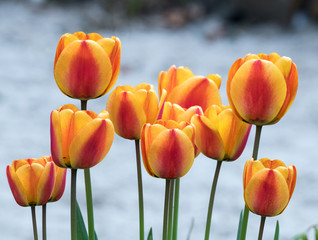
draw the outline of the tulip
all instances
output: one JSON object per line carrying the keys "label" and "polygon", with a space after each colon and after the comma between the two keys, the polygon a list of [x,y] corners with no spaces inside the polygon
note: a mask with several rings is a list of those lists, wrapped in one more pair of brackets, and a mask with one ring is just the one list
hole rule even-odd
{"label": "tulip", "polygon": [[121,42],[117,37],[107,38],[103,38],[100,34],[94,33],[86,34],[82,32],[77,32],[73,34],[67,33],[62,36],[59,41],[56,52],[54,64],[54,74],[56,82],[60,90],[65,94],[70,97],[82,100],[86,100],[100,97],[107,93],[112,88],[116,82],[119,74],[120,64]]}
{"label": "tulip", "polygon": [[141,147],[144,165],[147,171],[151,176],[168,179],[173,179],[182,177],[189,171],[193,163],[195,154],[194,146],[192,141],[194,132],[194,126],[185,124],[183,125],[171,120],[167,121],[161,120],[152,125],[148,123],[143,126],[141,134]]}
{"label": "tulip", "polygon": [[250,211],[262,216],[275,216],[281,214],[287,206],[293,193],[295,186],[297,173],[295,166],[291,165],[287,167],[281,160],[271,160],[267,158],[263,158],[254,162],[252,158],[246,162],[244,169],[243,186],[244,184],[244,197],[246,205]]}
{"label": "tulip", "polygon": [[[54,163],[55,168],[55,179],[54,186],[49,202],[53,202],[57,201],[61,198],[63,194],[65,189],[66,177],[66,169],[64,168],[59,167],[55,164]],[[53,162],[51,155],[50,157],[46,157],[48,162]]]}
{"label": "tulip", "polygon": [[55,167],[53,162],[47,161],[47,157],[42,157],[37,159],[32,158],[28,159],[22,159],[13,161],[12,165],[7,165],[6,171],[8,182],[14,197],[17,203],[21,206],[31,206],[42,205],[46,204],[49,200],[51,196],[54,187],[55,179]]}
{"label": "tulip", "polygon": [[257,125],[265,125],[277,123],[285,114],[292,104],[296,95],[298,84],[298,76],[296,66],[289,57],[281,57],[275,53],[269,55],[261,54],[255,55],[249,54],[244,57],[246,58],[239,59],[233,64],[228,74],[227,91],[228,98],[231,106],[236,115],[243,120],[249,123]]}
{"label": "tulip", "polygon": [[99,115],[91,111],[80,111],[73,105],[65,105],[59,109],[52,111],[51,116],[50,130],[51,132],[51,148],[52,158],[56,165],[60,167],[77,169],[78,168],[90,168],[101,162],[110,149],[114,138],[114,128],[112,123],[108,118],[108,114],[106,111],[102,111]]}
{"label": "tulip", "polygon": [[157,117],[159,109],[158,102],[158,98],[154,88],[154,86],[145,83],[141,83],[135,87],[127,86],[119,86],[111,93],[107,102],[106,110],[109,112],[110,118],[114,125],[115,130],[118,135],[124,138],[131,139],[140,139],[140,135],[142,127],[146,123],[154,123]]}
{"label": "tulip", "polygon": [[199,106],[205,111],[209,106],[214,105],[221,105],[221,98],[219,92],[219,87],[216,82],[220,82],[220,77],[217,75],[210,75],[210,78],[198,76],[193,77],[188,79],[179,85],[174,88],[173,89],[170,94],[167,95],[166,100],[172,103],[175,103],[179,105],[184,108],[189,108],[193,106]]}
{"label": "tulip", "polygon": [[195,127],[195,144],[202,153],[208,157],[221,161],[232,161],[237,159],[241,154],[245,147],[251,127],[251,125],[245,123],[235,116],[232,110],[229,106],[220,106],[212,105],[205,111],[204,116],[196,115],[192,117],[191,121]]}

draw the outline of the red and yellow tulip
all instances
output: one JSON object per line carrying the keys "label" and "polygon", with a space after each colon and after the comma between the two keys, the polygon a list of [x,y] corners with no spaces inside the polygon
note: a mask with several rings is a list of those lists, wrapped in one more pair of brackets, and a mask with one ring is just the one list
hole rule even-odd
{"label": "red and yellow tulip", "polygon": [[109,119],[107,111],[103,111],[98,115],[91,111],[80,111],[73,105],[65,105],[57,110],[52,111],[50,128],[51,134],[51,148],[52,158],[56,165],[60,167],[77,169],[78,168],[90,168],[101,162],[110,149],[114,138],[114,128],[112,123]]}
{"label": "red and yellow tulip", "polygon": [[286,113],[292,104],[296,95],[298,84],[298,76],[296,66],[289,57],[281,57],[276,53],[269,54],[271,55],[261,54],[255,55],[249,54],[242,58],[235,61],[230,70],[228,76],[227,89],[227,93],[230,104],[237,116],[249,123],[257,125],[262,125],[273,124],[279,121]]}
{"label": "red and yellow tulip", "polygon": [[245,147],[249,134],[251,126],[237,118],[230,107],[212,105],[205,111],[204,116],[196,115],[192,117],[191,121],[195,128],[195,144],[202,153],[208,157],[221,161],[232,161],[237,159],[241,154]]}
{"label": "red and yellow tulip", "polygon": [[29,206],[42,205],[46,204],[49,200],[53,191],[55,180],[55,167],[53,162],[46,159],[49,157],[43,157],[36,159],[32,158],[28,159],[22,159],[13,161],[12,165],[7,165],[6,171],[8,182],[14,197],[17,203],[21,206]]}
{"label": "red and yellow tulip", "polygon": [[291,165],[287,167],[281,160],[271,160],[267,158],[263,158],[254,162],[252,158],[245,163],[243,182],[244,186],[244,197],[246,205],[250,211],[262,216],[275,216],[281,214],[287,206],[295,188],[297,173],[295,166]]}
{"label": "red and yellow tulip", "polygon": [[189,171],[193,163],[195,155],[195,151],[193,142],[194,136],[194,126],[185,123],[181,124],[171,120],[166,121],[160,120],[152,125],[148,123],[143,126],[141,136],[141,147],[144,165],[147,171],[151,176],[168,179],[173,179],[182,177]]}
{"label": "red and yellow tulip", "polygon": [[134,87],[126,85],[127,86],[119,86],[111,93],[107,102],[106,109],[109,113],[111,121],[113,122],[116,133],[120,136],[124,138],[131,139],[140,139],[141,129],[145,123],[154,123],[157,117],[159,109],[158,102],[158,98],[154,88],[154,86],[144,83],[142,83]]}
{"label": "red and yellow tulip", "polygon": [[119,73],[120,65],[121,43],[117,37],[107,38],[103,38],[100,34],[94,33],[86,34],[82,32],[77,32],[73,34],[67,33],[62,36],[59,41],[56,52],[54,64],[54,74],[56,82],[61,91],[69,97],[85,100],[96,98],[104,95],[113,87],[117,80]]}
{"label": "red and yellow tulip", "polygon": [[[55,169],[55,179],[54,186],[49,202],[53,202],[57,201],[61,198],[63,194],[65,189],[66,177],[66,170],[68,169],[59,167],[55,164],[54,163]],[[50,156],[48,157],[46,157],[48,162],[53,162],[52,157]]]}

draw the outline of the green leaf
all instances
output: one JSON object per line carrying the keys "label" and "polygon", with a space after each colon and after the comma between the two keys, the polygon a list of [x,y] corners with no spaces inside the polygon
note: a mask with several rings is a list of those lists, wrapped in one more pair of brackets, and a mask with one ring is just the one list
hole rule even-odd
{"label": "green leaf", "polygon": [[237,234],[237,240],[239,240],[241,235],[242,228],[243,214],[243,210],[241,210],[239,222]]}
{"label": "green leaf", "polygon": [[279,240],[279,222],[277,219],[275,231],[274,240]]}
{"label": "green leaf", "polygon": [[318,240],[318,227],[316,226],[312,227],[314,228],[315,234],[315,240]]}
{"label": "green leaf", "polygon": [[295,240],[308,240],[307,235],[304,233],[302,233],[297,235],[292,239]]}
{"label": "green leaf", "polygon": [[78,202],[76,200],[76,215],[77,233],[77,240],[88,240],[88,236],[87,232],[83,218]]}
{"label": "green leaf", "polygon": [[147,240],[153,240],[153,236],[152,229],[151,227],[148,234]]}

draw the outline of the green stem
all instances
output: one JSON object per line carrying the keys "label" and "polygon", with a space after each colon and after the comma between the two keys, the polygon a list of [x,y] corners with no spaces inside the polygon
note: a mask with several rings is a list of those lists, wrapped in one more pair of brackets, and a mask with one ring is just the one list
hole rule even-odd
{"label": "green stem", "polygon": [[87,110],[87,100],[81,100],[81,110]]}
{"label": "green stem", "polygon": [[42,207],[42,240],[46,240],[47,239],[46,226],[46,205],[45,203]]}
{"label": "green stem", "polygon": [[216,189],[218,178],[221,166],[222,165],[222,161],[217,161],[217,165],[215,171],[214,177],[212,185],[210,198],[208,211],[207,218],[205,234],[205,240],[208,240],[209,238],[210,231],[211,225],[211,221],[213,208],[214,200]]}
{"label": "green stem", "polygon": [[71,169],[71,240],[77,240],[77,235],[76,218],[76,179],[77,169]]}
{"label": "green stem", "polygon": [[139,226],[140,236],[140,240],[144,240],[144,213],[143,194],[142,176],[141,167],[140,148],[140,140],[136,138],[135,143],[136,157],[137,169],[138,187],[139,206]]}
{"label": "green stem", "polygon": [[258,126],[257,124],[256,128],[255,139],[254,141],[253,154],[252,156],[254,160],[257,160],[259,147],[261,134],[262,126],[263,125]]}
{"label": "green stem", "polygon": [[173,234],[172,238],[173,240],[177,240],[178,226],[178,219],[179,201],[180,183],[180,178],[177,178],[175,181],[175,188],[174,205],[173,223]]}
{"label": "green stem", "polygon": [[165,199],[164,208],[163,225],[163,229],[162,238],[163,240],[167,240],[167,230],[168,218],[169,202],[170,185],[170,180],[168,179],[166,179],[165,192]]}
{"label": "green stem", "polygon": [[175,181],[176,180],[172,179],[170,181],[170,187],[169,200],[169,204],[168,223],[168,240],[171,240],[172,236],[172,232],[173,216],[173,209],[174,193],[174,185]]}
{"label": "green stem", "polygon": [[[262,125],[256,125],[256,130],[254,142],[253,152],[252,156],[254,160],[257,160],[258,156],[258,152],[259,148],[261,133],[262,129]],[[248,225],[249,211],[247,207],[248,206],[245,206],[244,211],[241,233],[240,240],[244,240],[246,239],[247,225]]]}
{"label": "green stem", "polygon": [[87,208],[88,226],[88,232],[89,240],[94,240],[94,217],[93,208],[92,191],[90,173],[90,168],[85,168],[84,170],[85,184],[86,194]]}
{"label": "green stem", "polygon": [[34,240],[38,240],[37,226],[36,219],[35,206],[31,206],[31,210],[32,218],[33,228]]}
{"label": "green stem", "polygon": [[258,240],[262,240],[263,236],[263,234],[265,223],[266,217],[265,216],[261,216],[261,219],[259,231]]}

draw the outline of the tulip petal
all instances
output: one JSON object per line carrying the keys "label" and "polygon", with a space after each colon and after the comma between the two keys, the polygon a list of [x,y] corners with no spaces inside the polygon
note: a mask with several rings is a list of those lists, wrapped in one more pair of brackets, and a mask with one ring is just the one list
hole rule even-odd
{"label": "tulip petal", "polygon": [[105,92],[105,86],[108,86],[112,76],[112,66],[109,58],[101,46],[92,40],[87,40],[81,41],[77,40],[69,44],[60,54],[55,66],[54,75],[58,86],[63,93],[71,97],[83,100],[100,97]]}
{"label": "tulip petal", "polygon": [[47,203],[50,198],[54,187],[55,177],[55,170],[54,163],[52,162],[48,162],[42,170],[37,185],[37,191],[36,204],[38,205],[42,205],[46,203]]}
{"label": "tulip petal", "polygon": [[270,169],[265,169],[255,174],[250,180],[247,185],[244,193],[244,197],[248,208],[253,212],[263,216],[275,216],[279,214],[284,210],[288,203],[289,199],[289,192],[288,187],[284,178],[278,171]]}
{"label": "tulip petal", "polygon": [[185,175],[190,169],[193,163],[194,159],[194,149],[192,143],[188,137],[181,130],[177,129],[162,131],[154,140],[151,144],[147,156],[150,166],[153,171],[154,175],[161,178],[172,179],[181,177]]}
{"label": "tulip petal", "polygon": [[262,164],[260,160],[258,161],[254,161],[254,159],[252,158],[245,163],[243,176],[243,183],[244,189],[245,189],[252,176],[256,174],[259,171],[264,169],[265,168],[263,164]]}
{"label": "tulip petal", "polygon": [[69,148],[70,162],[72,168],[89,168],[94,166],[100,162],[106,155],[110,149],[114,138],[114,130],[112,122],[108,119],[103,119],[97,118],[91,121],[78,131],[77,135],[73,139],[71,143]]}
{"label": "tulip petal", "polygon": [[271,62],[263,60],[251,60],[244,63],[237,71],[230,83],[229,91],[228,92],[231,97],[230,103],[234,105],[234,107],[238,113],[245,121],[259,125],[270,123],[277,115],[283,105],[286,96],[287,88],[284,77],[278,68]]}
{"label": "tulip petal", "polygon": [[206,156],[210,158],[212,158],[216,160],[223,160],[225,153],[224,145],[221,137],[216,127],[209,119],[204,116],[195,115],[191,120],[191,121],[195,126],[195,143],[199,150]]}
{"label": "tulip petal", "polygon": [[27,197],[27,194],[22,183],[21,182],[15,171],[13,166],[7,166],[6,171],[8,181],[10,188],[17,203],[21,206],[27,206],[29,205]]}
{"label": "tulip petal", "polygon": [[193,77],[174,88],[171,93],[167,97],[167,101],[177,104],[184,108],[189,108],[193,106],[200,106],[204,111],[211,105],[221,105],[221,99],[219,93],[218,88],[214,81],[208,79],[203,77]]}

